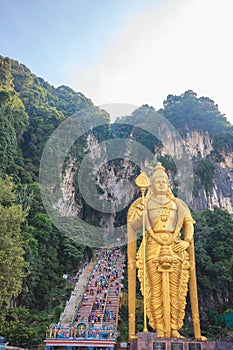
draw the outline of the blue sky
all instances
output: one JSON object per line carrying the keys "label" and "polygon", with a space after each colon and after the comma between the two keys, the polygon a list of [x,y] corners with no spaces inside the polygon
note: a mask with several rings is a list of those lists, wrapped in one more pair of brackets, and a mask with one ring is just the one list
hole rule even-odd
{"label": "blue sky", "polygon": [[81,70],[90,65],[101,56],[104,49],[117,34],[120,28],[125,25],[136,16],[154,6],[160,1],[152,0],[76,0],[1,0],[0,22],[2,30],[0,49],[2,55],[11,57],[25,64],[36,74],[43,77],[51,83],[55,85],[60,85],[67,81],[66,70],[69,65],[75,64],[77,70]]}
{"label": "blue sky", "polygon": [[189,89],[193,90],[200,96],[208,96],[218,104],[220,110],[233,123],[232,89],[233,71],[232,67],[233,55],[231,46],[233,27],[233,0],[77,0],[0,0],[0,19],[1,27],[0,54],[15,59],[24,64],[33,72],[55,86],[65,84],[83,93],[97,105],[112,103],[126,103],[138,105],[145,103],[152,105],[157,109],[161,107],[168,94],[180,94]]}

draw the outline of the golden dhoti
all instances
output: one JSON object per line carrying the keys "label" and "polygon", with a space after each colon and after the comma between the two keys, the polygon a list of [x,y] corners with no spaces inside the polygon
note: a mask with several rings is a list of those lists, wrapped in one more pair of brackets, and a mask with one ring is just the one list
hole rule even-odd
{"label": "golden dhoti", "polygon": [[[188,255],[186,251],[175,253],[172,249],[172,244],[168,245],[160,245],[154,238],[147,234],[146,245],[146,296],[147,314],[149,319],[149,323],[152,328],[158,331],[164,332],[166,336],[170,336],[171,329],[174,330],[179,330],[182,326],[185,312],[187,289],[188,291],[189,268]],[[137,256],[138,276],[141,284],[141,290],[143,293],[143,262],[142,245],[141,244]]]}

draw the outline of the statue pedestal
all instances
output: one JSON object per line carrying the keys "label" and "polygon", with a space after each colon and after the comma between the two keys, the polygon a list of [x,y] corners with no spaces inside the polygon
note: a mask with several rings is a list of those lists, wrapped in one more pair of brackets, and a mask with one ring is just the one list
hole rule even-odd
{"label": "statue pedestal", "polygon": [[184,338],[186,339],[168,338],[157,338],[155,333],[138,332],[137,337],[138,335],[137,342],[133,341],[130,345],[130,350],[221,350],[233,350],[233,342],[227,342],[205,341],[200,341]]}

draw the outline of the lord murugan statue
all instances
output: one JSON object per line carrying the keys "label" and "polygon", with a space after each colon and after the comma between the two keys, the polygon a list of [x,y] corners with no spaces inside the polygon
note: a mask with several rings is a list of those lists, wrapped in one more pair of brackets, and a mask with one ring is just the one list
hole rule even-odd
{"label": "lord murugan statue", "polygon": [[[183,338],[179,331],[182,327],[185,314],[186,298],[189,287],[195,338],[202,340],[207,339],[201,336],[197,294],[193,237],[194,231],[194,221],[186,204],[180,199],[174,197],[170,188],[167,174],[161,163],[157,163],[150,182],[145,173],[141,173],[136,181],[142,192],[142,197],[137,199],[130,207],[128,213],[128,270],[129,324],[129,339],[132,340],[135,336],[136,266],[138,270],[138,276],[144,301],[144,331],[147,332],[147,316],[150,325],[156,332],[157,338]],[[143,225],[143,238],[137,254],[136,249],[137,230]]]}

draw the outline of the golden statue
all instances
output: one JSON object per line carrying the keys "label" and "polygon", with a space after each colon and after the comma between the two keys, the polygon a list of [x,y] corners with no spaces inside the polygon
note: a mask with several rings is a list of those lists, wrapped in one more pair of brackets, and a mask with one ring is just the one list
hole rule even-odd
{"label": "golden statue", "polygon": [[[144,332],[147,332],[146,319],[146,314],[150,325],[156,332],[158,338],[183,338],[179,331],[182,327],[185,314],[186,300],[189,285],[195,338],[203,340],[207,338],[201,337],[200,328],[195,269],[195,261],[193,240],[194,222],[189,209],[183,201],[174,197],[169,186],[168,177],[162,164],[158,162],[154,169],[150,188],[144,198],[144,194],[149,184],[146,174],[141,173],[136,181],[137,186],[141,189],[142,197],[136,200],[131,206],[128,212],[128,267],[129,289],[129,337],[131,341],[135,336],[135,302],[136,266],[138,270],[138,275],[144,300]],[[143,239],[136,256],[136,231],[143,225]]]}

